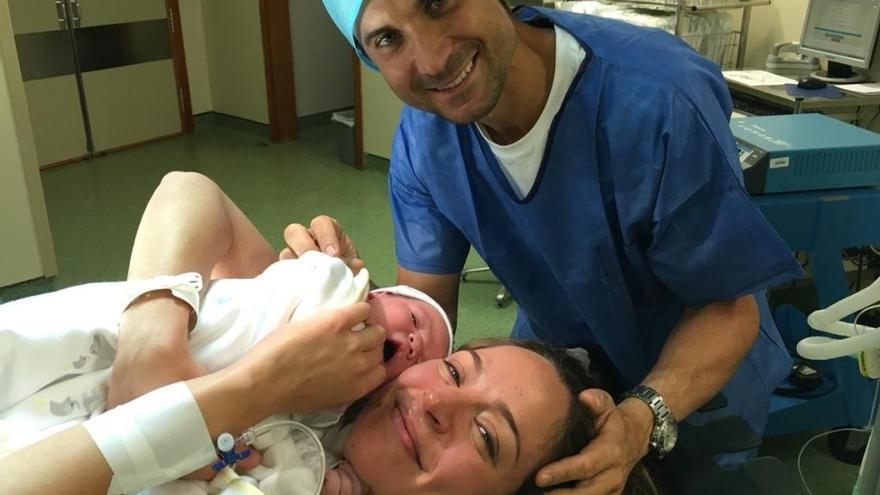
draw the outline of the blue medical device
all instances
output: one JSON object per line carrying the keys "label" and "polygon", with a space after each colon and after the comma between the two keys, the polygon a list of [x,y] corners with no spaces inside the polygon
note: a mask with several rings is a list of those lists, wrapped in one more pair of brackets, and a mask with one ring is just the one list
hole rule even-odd
{"label": "blue medical device", "polygon": [[848,188],[880,185],[880,134],[869,131],[820,114],[797,114],[738,118],[731,121],[731,128],[736,139],[747,191],[752,194],[758,194]]}
{"label": "blue medical device", "polygon": [[[845,248],[880,244],[880,147],[880,135],[818,114],[799,114],[735,119],[730,124],[737,142],[746,185],[755,203],[792,250],[808,253],[819,308],[827,308],[850,295],[849,282],[840,255]],[[849,425],[862,426],[870,423],[876,383],[861,374],[857,360],[837,359],[832,361],[815,363],[823,372],[823,386],[816,390],[799,395],[776,393],[771,400],[771,413],[765,434],[769,436]],[[785,341],[791,346],[811,334],[806,315],[793,306],[782,304],[774,309],[774,318]]]}

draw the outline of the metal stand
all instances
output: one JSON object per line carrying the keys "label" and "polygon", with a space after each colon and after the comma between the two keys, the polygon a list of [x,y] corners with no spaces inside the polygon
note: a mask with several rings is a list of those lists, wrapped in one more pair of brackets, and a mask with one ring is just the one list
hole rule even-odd
{"label": "metal stand", "polygon": [[[495,298],[497,308],[502,308],[509,298],[509,294],[505,286],[499,282],[499,288]],[[467,276],[474,273],[479,273],[490,272],[490,270],[487,266],[482,268],[464,270],[461,274],[461,278],[462,282],[467,282]]]}
{"label": "metal stand", "polygon": [[880,427],[880,407],[878,407],[872,431],[862,463],[854,493],[856,495],[880,495],[880,439],[876,433]]}
{"label": "metal stand", "polygon": [[[769,6],[773,0],[730,0],[726,2],[715,3],[703,2],[699,0],[679,0],[675,1],[661,0],[621,0],[621,3],[629,4],[644,8],[671,11],[676,12],[674,34],[680,37],[684,35],[682,31],[682,19],[685,12],[692,12],[716,10],[742,9],[739,37],[735,62],[735,67],[740,70],[744,64],[752,6]],[[556,3],[551,0],[544,0],[544,3]],[[725,65],[722,61],[718,61],[720,65]]]}

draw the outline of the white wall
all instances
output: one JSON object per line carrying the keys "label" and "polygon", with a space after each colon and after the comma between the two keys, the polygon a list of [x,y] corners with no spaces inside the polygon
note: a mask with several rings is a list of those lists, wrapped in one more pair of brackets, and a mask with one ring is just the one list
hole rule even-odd
{"label": "white wall", "polygon": [[370,154],[385,158],[390,158],[392,141],[398,122],[403,103],[392,91],[382,76],[377,72],[361,63],[364,152]]}
{"label": "white wall", "polygon": [[268,124],[268,105],[261,25],[258,0],[206,0],[202,4],[213,110],[222,113],[262,123]]}
{"label": "white wall", "polygon": [[0,81],[0,233],[0,287],[30,279],[57,274],[57,270],[39,173],[35,148],[21,75],[18,62],[10,16],[7,2],[0,2]]}
{"label": "white wall", "polygon": [[[258,0],[179,0],[181,19],[193,110],[194,114],[216,111],[267,123],[269,113],[259,110],[267,106],[258,7]],[[298,116],[305,116],[353,106],[353,77],[351,49],[326,13],[321,2],[314,0],[289,0]]]}
{"label": "white wall", "polygon": [[765,67],[766,58],[775,43],[785,41],[798,41],[806,14],[808,0],[777,0],[768,6],[753,7],[750,19],[750,26],[746,49],[747,49],[744,65],[748,68]]}
{"label": "white wall", "polygon": [[187,69],[191,95],[193,114],[199,114],[209,112],[213,110],[210,79],[203,13],[202,0],[179,0],[180,20],[182,26],[184,47],[186,55]]}
{"label": "white wall", "polygon": [[324,9],[322,2],[315,0],[290,0],[290,9],[297,105],[297,114],[303,116],[333,110],[353,105],[352,52],[348,44],[338,31]]}

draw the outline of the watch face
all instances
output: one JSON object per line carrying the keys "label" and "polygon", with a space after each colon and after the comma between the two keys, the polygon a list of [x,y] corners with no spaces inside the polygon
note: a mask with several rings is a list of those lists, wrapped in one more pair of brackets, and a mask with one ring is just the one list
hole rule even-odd
{"label": "watch face", "polygon": [[676,445],[678,435],[677,426],[674,421],[668,421],[663,426],[660,435],[659,449],[663,454],[670,452]]}

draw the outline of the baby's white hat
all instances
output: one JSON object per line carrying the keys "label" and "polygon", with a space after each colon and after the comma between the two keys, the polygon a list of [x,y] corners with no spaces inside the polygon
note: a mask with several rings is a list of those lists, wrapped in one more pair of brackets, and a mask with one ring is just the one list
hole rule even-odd
{"label": "baby's white hat", "polygon": [[371,291],[371,293],[388,293],[422,301],[427,303],[439,312],[443,318],[449,335],[449,346],[447,354],[451,354],[453,349],[453,341],[454,337],[452,325],[446,313],[440,305],[428,295],[412,287],[404,285],[380,288]]}

